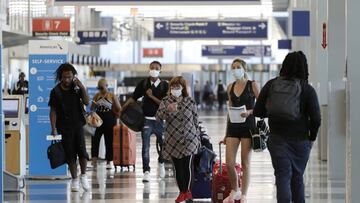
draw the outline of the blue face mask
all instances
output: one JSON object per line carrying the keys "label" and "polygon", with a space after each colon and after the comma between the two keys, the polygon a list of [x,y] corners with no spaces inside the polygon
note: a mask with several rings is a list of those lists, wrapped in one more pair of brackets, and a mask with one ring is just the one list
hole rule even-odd
{"label": "blue face mask", "polygon": [[244,77],[245,73],[244,69],[242,68],[238,68],[240,69],[233,69],[232,71],[234,78],[238,80],[238,79],[242,79]]}

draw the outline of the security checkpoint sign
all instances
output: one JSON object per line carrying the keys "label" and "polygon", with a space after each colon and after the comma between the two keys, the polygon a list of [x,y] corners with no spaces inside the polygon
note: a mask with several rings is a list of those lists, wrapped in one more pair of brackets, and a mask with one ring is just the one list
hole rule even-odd
{"label": "security checkpoint sign", "polygon": [[237,56],[254,57],[261,57],[262,55],[266,57],[270,57],[271,55],[271,46],[269,45],[262,46],[260,45],[245,45],[241,46],[235,45],[237,46],[225,45],[206,45],[202,47],[202,56],[211,57],[227,57],[225,56],[233,57]]}
{"label": "security checkpoint sign", "polygon": [[200,20],[196,21],[195,20],[191,21],[154,21],[154,38],[161,38],[194,39],[219,39],[223,38],[240,39],[267,39],[268,35],[268,22],[263,20],[255,21],[206,21]]}
{"label": "security checkpoint sign", "polygon": [[32,28],[33,36],[38,37],[59,36],[70,36],[70,18],[33,18],[32,23]]}
{"label": "security checkpoint sign", "polygon": [[91,45],[98,44],[107,44],[108,40],[108,31],[106,30],[79,30],[77,33],[79,40],[78,44],[93,44]]}

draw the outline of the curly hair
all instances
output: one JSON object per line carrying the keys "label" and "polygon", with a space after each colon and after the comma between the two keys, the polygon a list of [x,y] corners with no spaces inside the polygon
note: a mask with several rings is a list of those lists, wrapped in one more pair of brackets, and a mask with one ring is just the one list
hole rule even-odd
{"label": "curly hair", "polygon": [[55,73],[55,82],[57,82],[61,81],[63,72],[71,71],[74,75],[77,75],[77,72],[73,65],[72,65],[69,63],[65,63],[61,64],[55,72],[54,75]]}
{"label": "curly hair", "polygon": [[308,66],[306,57],[302,51],[297,51],[287,54],[282,64],[282,67],[280,71],[280,76],[291,78],[295,78],[304,80],[308,80],[309,73],[308,70]]}

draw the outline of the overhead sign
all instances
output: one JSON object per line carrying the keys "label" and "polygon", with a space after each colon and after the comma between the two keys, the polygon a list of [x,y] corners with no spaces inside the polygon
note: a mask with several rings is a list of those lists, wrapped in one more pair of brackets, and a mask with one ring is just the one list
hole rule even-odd
{"label": "overhead sign", "polygon": [[293,11],[292,14],[292,32],[293,36],[300,37],[305,37],[310,36],[310,11]]}
{"label": "overhead sign", "polygon": [[211,57],[222,57],[226,56],[233,57],[239,56],[252,57],[259,57],[263,56],[267,57],[271,56],[271,46],[269,45],[262,46],[258,45],[233,46],[229,45],[207,45],[202,47],[202,56]]}
{"label": "overhead sign", "polygon": [[78,44],[107,44],[108,40],[108,31],[106,30],[81,30],[77,32],[77,37],[78,35],[79,40]]}
{"label": "overhead sign", "polygon": [[70,36],[70,18],[33,18],[32,23],[32,28],[33,36],[39,37],[56,36]]}
{"label": "overhead sign", "polygon": [[278,49],[290,49],[288,50],[292,49],[292,40],[284,39],[286,40],[278,40]]}
{"label": "overhead sign", "polygon": [[268,36],[268,25],[267,21],[262,20],[258,21],[204,21],[201,20],[197,21],[154,21],[154,38],[165,38],[196,39],[211,39],[228,38],[237,39],[241,38],[250,39],[266,39]]}
{"label": "overhead sign", "polygon": [[190,4],[198,3],[215,4],[219,4],[230,3],[234,4],[255,3],[260,3],[260,0],[226,0],[222,1],[216,0],[55,0],[56,5],[57,4],[66,4],[70,5],[77,4],[125,4],[136,4],[134,3],[141,4],[152,4],[157,3],[155,4],[168,3],[178,3],[185,4],[183,3]]}
{"label": "overhead sign", "polygon": [[163,57],[163,48],[144,48],[143,51],[143,56],[144,58],[157,57]]}

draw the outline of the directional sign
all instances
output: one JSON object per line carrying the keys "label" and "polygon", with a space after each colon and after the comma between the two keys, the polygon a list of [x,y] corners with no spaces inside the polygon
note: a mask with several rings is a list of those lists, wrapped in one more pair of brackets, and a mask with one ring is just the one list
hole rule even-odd
{"label": "directional sign", "polygon": [[77,32],[77,37],[78,35],[79,40],[78,44],[107,44],[108,38],[108,31],[106,30],[82,30]]}
{"label": "directional sign", "polygon": [[207,39],[232,38],[261,39],[266,39],[268,31],[268,25],[267,21],[204,21],[154,21],[154,38],[161,38],[198,39]]}
{"label": "directional sign", "polygon": [[33,36],[41,37],[42,35],[43,37],[50,36],[70,36],[70,18],[33,18],[32,21],[32,28]]}
{"label": "directional sign", "polygon": [[227,56],[234,57],[238,56],[257,57],[264,56],[268,57],[271,56],[271,46],[269,45],[262,46],[258,45],[235,46],[227,45],[207,45],[202,47],[202,56],[213,57],[222,57]]}

